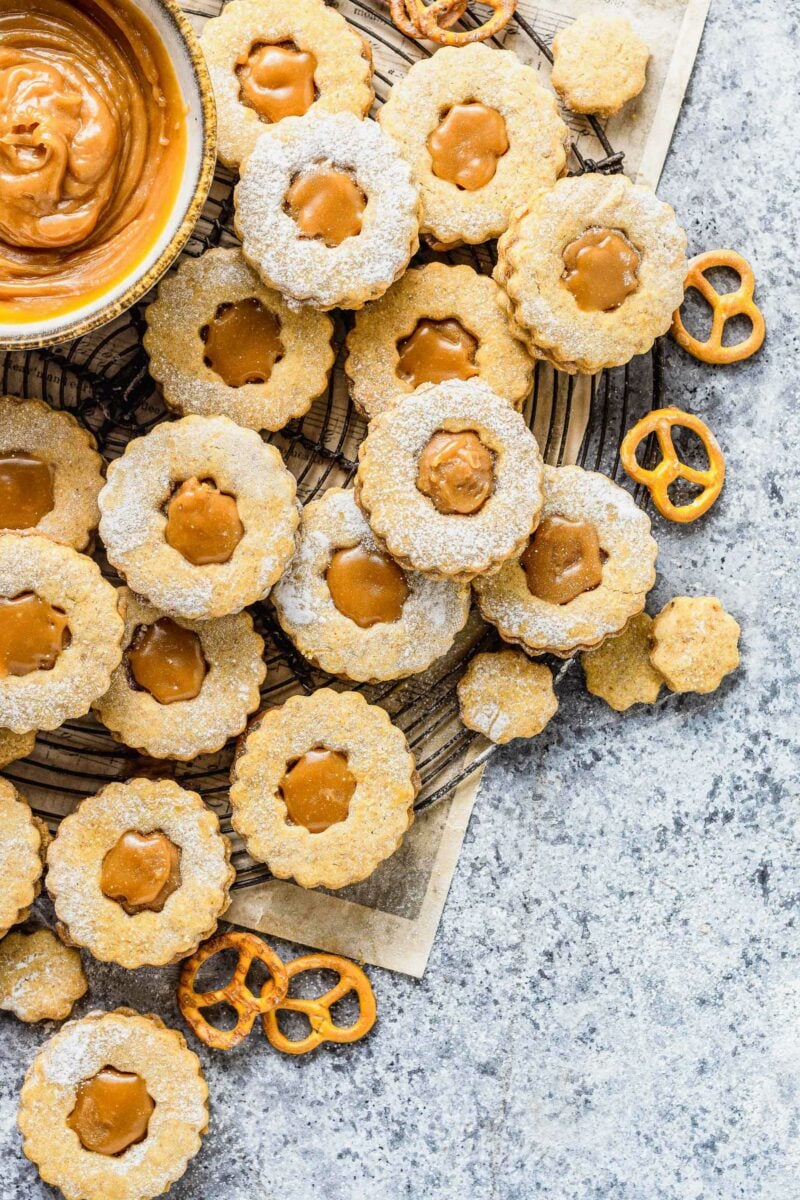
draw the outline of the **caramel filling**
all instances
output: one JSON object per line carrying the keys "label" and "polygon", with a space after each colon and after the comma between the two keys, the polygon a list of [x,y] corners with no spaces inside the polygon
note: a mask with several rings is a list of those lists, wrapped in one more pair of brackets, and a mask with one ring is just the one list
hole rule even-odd
{"label": "caramel filling", "polygon": [[381,623],[391,623],[400,619],[404,604],[410,593],[403,571],[394,561],[381,553],[358,546],[337,551],[331,559],[326,578],[330,594],[337,609],[363,629]]}
{"label": "caramel filling", "polygon": [[578,596],[599,586],[602,580],[603,556],[595,526],[591,522],[574,521],[558,516],[544,518],[537,529],[520,561],[526,576],[528,588],[533,595],[550,603],[560,605],[567,604]]}
{"label": "caramel filling", "polygon": [[244,534],[235,498],[220,491],[212,481],[192,478],[179,485],[168,505],[165,536],[168,543],[193,565],[219,564],[228,562]]}
{"label": "caramel filling", "polygon": [[356,779],[348,768],[346,755],[341,752],[318,748],[307,752],[289,767],[280,782],[280,792],[286,806],[289,823],[304,826],[310,833],[321,833],[334,824],[344,821],[348,815],[350,802],[356,787]]}
{"label": "caramel filling", "polygon": [[565,270],[562,278],[566,287],[573,295],[579,307],[585,311],[612,311],[620,307],[628,296],[637,291],[639,284],[637,272],[641,259],[637,250],[621,232],[607,229],[591,228],[565,248],[563,255]]}
{"label": "caramel filling", "polygon": [[133,830],[123,834],[105,856],[101,867],[100,887],[104,896],[119,903],[129,916],[144,911],[161,912],[168,898],[177,890],[181,882],[180,866],[181,852],[162,832],[143,834]]}
{"label": "caramel filling", "polygon": [[445,514],[471,515],[479,511],[491,494],[494,486],[494,456],[473,431],[451,432],[440,430],[433,435],[420,456],[417,481],[417,488],[431,500],[438,511]]}
{"label": "caramel filling", "polygon": [[399,377],[408,382],[415,388],[426,383],[437,383],[451,379],[468,379],[478,374],[475,359],[479,341],[454,318],[442,320],[424,319],[419,322],[411,335],[398,343],[399,360],[396,371]]}
{"label": "caramel filling", "polygon": [[248,384],[266,383],[270,379],[274,366],[283,357],[285,350],[280,337],[280,320],[274,313],[265,308],[258,298],[249,299],[219,305],[212,321],[201,329],[200,335],[205,344],[204,359],[205,365],[216,373],[228,387],[238,388]]}
{"label": "caramel filling", "polygon": [[463,190],[475,191],[489,183],[495,175],[498,161],[509,149],[505,120],[498,111],[477,102],[453,105],[428,139],[428,148],[431,156],[433,174]]}
{"label": "caramel filling", "polygon": [[54,508],[53,468],[48,463],[34,455],[16,453],[0,459],[0,529],[17,530],[33,528]]}
{"label": "caramel filling", "polygon": [[298,176],[291,185],[286,196],[285,207],[298,226],[303,237],[322,240],[328,247],[334,247],[361,232],[363,215],[367,202],[364,194],[355,181],[347,172],[331,168],[321,168],[310,173]]}
{"label": "caramel filling", "polygon": [[318,62],[312,53],[300,50],[292,41],[276,44],[257,43],[237,60],[236,72],[240,82],[240,101],[257,112],[260,118],[269,123],[275,123],[288,116],[302,116],[313,104],[317,95],[314,78]]}
{"label": "caramel filling", "polygon": [[24,676],[38,670],[51,670],[70,639],[67,617],[65,613],[33,593],[24,593],[13,598],[0,597],[0,678],[11,676]]}
{"label": "caramel filling", "polygon": [[90,1152],[110,1156],[120,1155],[131,1146],[144,1140],[155,1105],[147,1090],[145,1082],[138,1074],[121,1072],[107,1065],[90,1079],[78,1086],[76,1104],[67,1118],[67,1124],[77,1135],[84,1149]]}
{"label": "caramel filling", "polygon": [[155,700],[164,705],[196,698],[199,694],[208,669],[199,635],[168,618],[161,618],[151,625],[141,626],[135,631],[127,653],[127,662],[136,685],[151,694]]}

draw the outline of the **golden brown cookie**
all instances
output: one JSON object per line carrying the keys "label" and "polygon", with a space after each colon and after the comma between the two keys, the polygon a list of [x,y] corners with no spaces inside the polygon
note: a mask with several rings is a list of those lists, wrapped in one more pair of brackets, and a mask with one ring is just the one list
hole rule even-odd
{"label": "golden brown cookie", "polygon": [[450,380],[440,384],[423,386],[374,419],[360,448],[355,494],[377,539],[403,567],[463,581],[499,570],[503,563],[519,554],[537,523],[542,501],[543,466],[539,447],[521,415],[479,380]]}
{"label": "golden brown cookie", "polygon": [[561,180],[551,190],[539,192],[518,212],[499,244],[495,277],[508,294],[512,328],[536,356],[548,359],[558,370],[589,374],[624,363],[650,349],[656,339],[670,328],[673,312],[682,302],[686,272],[686,235],[677,222],[674,211],[651,192],[620,175],[588,174]]}
{"label": "golden brown cookie", "polygon": [[27,803],[8,780],[0,778],[0,881],[0,937],[4,936],[11,927],[26,919],[33,903],[40,891],[44,856],[48,840],[48,835],[45,826],[32,812]]}
{"label": "golden brown cookie", "polygon": [[279,452],[252,430],[242,428],[226,417],[189,416],[173,423],[165,422],[128,444],[123,455],[110,465],[107,482],[100,496],[100,531],[109,561],[120,571],[131,588],[169,615],[204,621],[234,613],[266,596],[292,554],[298,518],[295,480],[282,463]]}
{"label": "golden brown cookie", "polygon": [[502,745],[516,738],[532,738],[542,731],[557,711],[558,704],[553,688],[552,672],[546,666],[533,662],[521,651],[507,650],[502,652],[477,654],[470,662],[457,687],[461,720],[466,727],[482,734],[494,743]]}
{"label": "golden brown cookie", "polygon": [[519,643],[533,656],[549,652],[566,659],[577,651],[596,647],[607,637],[622,630],[633,615],[643,610],[647,593],[655,582],[656,543],[650,533],[651,522],[629,493],[604,476],[575,466],[544,468],[544,505],[540,522],[521,557],[504,565],[498,575],[476,579],[473,586],[483,617],[496,626],[505,641]]}
{"label": "golden brown cookie", "polygon": [[723,678],[737,668],[740,660],[738,646],[740,627],[733,617],[726,612],[717,597],[676,597],[667,604],[654,620],[651,638],[651,664],[663,677],[669,689],[674,692],[711,693],[719,687]]}
{"label": "golden brown cookie", "polygon": [[77,1001],[86,993],[88,985],[77,950],[67,947],[49,929],[39,929],[31,933],[12,932],[0,941],[0,1008],[12,1012],[19,1020],[32,1023],[44,1020],[63,1020],[69,1015]]}
{"label": "golden brown cookie", "polygon": [[336,10],[319,0],[235,0],[225,6],[220,16],[205,23],[201,39],[215,93],[218,118],[218,154],[224,164],[237,169],[249,155],[262,133],[287,117],[348,111],[360,118],[366,116],[373,102],[371,45]]}
{"label": "golden brown cookie", "polygon": [[348,354],[345,365],[354,404],[368,420],[420,385],[448,380],[477,378],[516,408],[521,408],[532,387],[533,363],[524,345],[511,334],[497,283],[468,266],[434,262],[409,271],[381,298],[359,311],[347,339]]}
{"label": "golden brown cookie", "polygon": [[129,969],[147,965],[167,965],[192,952],[202,940],[211,935],[227,905],[235,873],[230,863],[230,842],[220,831],[218,818],[195,793],[182,789],[173,780],[140,778],[105,786],[97,795],[86,798],[61,824],[48,852],[47,888],[69,944],[86,947],[98,960],[115,962]]}
{"label": "golden brown cookie", "polygon": [[290,306],[310,305],[323,311],[335,307],[357,309],[383,294],[406,268],[418,245],[418,195],[409,168],[392,139],[372,120],[361,121],[348,112],[330,115],[287,118],[259,140],[243,171],[236,193],[236,230],[242,240],[244,256],[265,282],[283,295]]}
{"label": "golden brown cookie", "polygon": [[36,739],[36,730],[23,734],[15,734],[8,730],[0,729],[0,768],[4,767],[17,760],[28,757],[34,750]]}
{"label": "golden brown cookie", "polygon": [[158,1017],[121,1008],[111,1012],[97,1012],[66,1024],[40,1049],[26,1075],[20,1097],[18,1120],[25,1155],[36,1165],[43,1180],[60,1189],[66,1200],[149,1200],[166,1192],[184,1173],[189,1162],[197,1153],[208,1124],[208,1091],[197,1056],[188,1049],[182,1034],[168,1028]]}
{"label": "golden brown cookie", "polygon": [[280,879],[292,878],[302,887],[340,888],[366,878],[399,847],[413,820],[413,803],[419,786],[414,761],[402,732],[393,725],[384,709],[368,704],[361,694],[321,688],[309,696],[294,696],[282,706],[265,711],[252,725],[243,740],[232,770],[231,802],[234,826],[244,839],[248,852]]}
{"label": "golden brown cookie", "polygon": [[598,648],[582,654],[581,659],[588,691],[601,698],[617,712],[623,712],[638,703],[653,704],[657,699],[664,681],[650,661],[650,642],[653,619],[643,612],[632,617],[621,634],[607,638]]}
{"label": "golden brown cookie", "polygon": [[421,232],[436,246],[483,242],[506,231],[511,214],[542,188],[550,188],[565,170],[569,131],[559,116],[555,99],[539,82],[536,70],[521,63],[514,53],[476,44],[460,48],[446,47],[412,65],[407,75],[394,85],[378,118],[385,131],[396,139],[419,187],[422,205]]}
{"label": "golden brown cookie", "polygon": [[195,259],[186,257],[176,272],[162,280],[157,300],[146,309],[148,328],[143,341],[150,357],[150,373],[159,383],[166,403],[181,414],[224,415],[251,429],[277,431],[293,419],[303,417],[315,399],[325,392],[335,355],[331,343],[334,329],[332,319],[310,308],[291,308],[250,269],[239,250],[216,248]]}
{"label": "golden brown cookie", "polygon": [[7,532],[33,532],[81,550],[85,548],[99,520],[97,497],[103,484],[103,462],[92,435],[68,412],[56,410],[39,400],[2,397],[0,401],[0,530]]}
{"label": "golden brown cookie", "polygon": [[588,12],[583,14],[556,34],[552,44],[553,62],[551,83],[569,109],[577,113],[591,113],[603,118],[611,117],[644,89],[646,78],[646,69],[650,54],[647,45],[637,36],[626,18],[609,14]]}

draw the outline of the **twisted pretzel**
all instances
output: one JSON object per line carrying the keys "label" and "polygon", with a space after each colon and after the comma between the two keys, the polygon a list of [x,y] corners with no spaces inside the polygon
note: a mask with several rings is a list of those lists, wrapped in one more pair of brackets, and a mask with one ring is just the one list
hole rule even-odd
{"label": "twisted pretzel", "polygon": [[[325,1042],[348,1043],[354,1042],[366,1035],[375,1023],[377,1013],[375,996],[368,978],[356,964],[342,957],[319,953],[300,957],[289,963],[287,968],[289,978],[313,969],[331,970],[339,975],[339,982],[322,996],[312,999],[287,996],[262,1017],[263,1030],[272,1046],[288,1054],[297,1055],[304,1054]],[[309,1034],[301,1040],[291,1040],[281,1032],[276,1015],[280,1010],[304,1013],[311,1027]],[[351,992],[355,992],[359,1002],[359,1017],[352,1026],[339,1026],[334,1023],[330,1011],[335,1003]]]}
{"label": "twisted pretzel", "polygon": [[450,31],[449,26],[462,17],[467,7],[465,0],[408,0],[390,0],[390,10],[393,19],[402,32],[412,37],[423,37],[440,45],[459,46],[487,39],[499,33],[513,16],[517,6],[517,0],[486,0],[493,10],[490,17],[481,25],[474,29],[457,31]]}
{"label": "twisted pretzel", "polygon": [[[414,21],[411,6],[411,0],[389,0],[389,6],[392,19],[399,30],[410,38],[418,38],[422,36],[422,31]],[[442,29],[447,29],[464,15],[467,7],[467,0],[449,0],[449,7],[439,20],[439,24]]]}
{"label": "twisted pretzel", "polygon": [[[691,523],[709,510],[721,492],[725,476],[725,464],[720,446],[708,427],[698,417],[671,407],[652,411],[641,420],[625,435],[620,450],[620,457],[626,473],[635,481],[643,484],[650,490],[655,506],[662,516],[677,523]],[[682,426],[695,432],[702,442],[710,465],[704,470],[696,470],[680,461],[672,440],[671,431],[673,426]],[[654,469],[643,468],[636,460],[636,451],[641,442],[652,432],[656,433],[662,457]],[[703,488],[702,492],[687,504],[675,506],[669,498],[668,489],[678,478]]]}
{"label": "twisted pretzel", "polygon": [[[288,975],[286,966],[264,941],[251,933],[231,931],[210,939],[182,964],[177,991],[178,1005],[185,1019],[200,1040],[213,1049],[231,1049],[248,1035],[258,1015],[263,1016],[283,1000],[288,990]],[[231,981],[225,987],[202,993],[195,992],[194,984],[198,971],[208,959],[229,948],[237,949],[238,959]],[[221,1003],[229,1005],[237,1013],[237,1023],[233,1029],[226,1031],[215,1028],[201,1015],[201,1010]],[[246,977],[254,959],[262,962],[271,974],[257,998],[246,985]]]}
{"label": "twisted pretzel", "polygon": [[[766,327],[762,313],[754,301],[755,277],[752,269],[745,259],[735,251],[723,249],[704,253],[690,260],[684,290],[693,288],[706,300],[713,312],[712,328],[707,341],[702,342],[692,336],[684,327],[680,308],[673,314],[672,335],[676,342],[685,350],[701,361],[713,364],[729,364],[747,359],[759,350],[765,339]],[[739,275],[741,285],[733,292],[719,293],[706,277],[705,272],[716,267],[724,267],[731,269]],[[724,329],[728,320],[738,315],[748,316],[752,326],[749,337],[733,346],[723,346]]]}

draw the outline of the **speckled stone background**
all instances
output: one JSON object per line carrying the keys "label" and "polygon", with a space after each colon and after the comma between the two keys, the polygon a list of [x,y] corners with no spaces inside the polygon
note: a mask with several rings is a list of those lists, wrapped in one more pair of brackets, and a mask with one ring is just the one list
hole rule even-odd
{"label": "speckled stone background", "polygon": [[[668,399],[707,418],[725,447],[729,474],[723,499],[705,520],[687,529],[658,523],[660,575],[654,605],[676,594],[717,593],[743,625],[743,668],[713,697],[683,697],[620,718],[583,691],[577,669],[562,696],[561,710],[541,739],[499,753],[487,771],[426,977],[421,983],[372,971],[382,1015],[369,1041],[296,1061],[282,1057],[256,1036],[228,1056],[204,1054],[213,1100],[212,1130],[201,1155],[170,1194],[177,1200],[326,1200],[428,1198],[527,1200],[538,1195],[567,1200],[795,1200],[800,1194],[800,969],[796,906],[800,899],[798,725],[798,453],[798,147],[800,143],[799,0],[712,0],[710,19],[660,191],[685,220],[693,250],[727,244],[742,250],[755,267],[770,337],[760,357],[741,367],[711,370],[668,348]],[[0,1198],[30,1200],[53,1195],[22,1155],[15,1124],[17,1094],[27,1065],[48,1030],[22,1027],[5,1014],[0,1016]],[[80,1006],[129,1004],[176,1022],[173,970],[127,973],[91,963],[91,997]]]}

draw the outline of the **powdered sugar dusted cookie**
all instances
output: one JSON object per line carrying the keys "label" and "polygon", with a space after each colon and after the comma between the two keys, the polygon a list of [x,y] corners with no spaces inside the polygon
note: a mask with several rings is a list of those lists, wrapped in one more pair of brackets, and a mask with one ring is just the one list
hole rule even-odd
{"label": "powdered sugar dusted cookie", "polygon": [[457,687],[461,719],[466,727],[481,733],[496,744],[504,744],[516,738],[532,738],[542,731],[557,711],[558,705],[549,668],[533,662],[521,651],[507,650],[496,653],[480,653],[472,659]]}
{"label": "powdered sugar dusted cookie", "polygon": [[12,932],[0,942],[0,1008],[11,1012],[21,1021],[63,1020],[69,1015],[76,1002],[86,993],[88,986],[78,951],[64,945],[50,930],[40,929],[32,933]]}
{"label": "powdered sugar dusted cookie", "polygon": [[8,730],[0,729],[0,767],[4,767],[15,761],[28,756],[33,752],[36,739],[36,730],[21,734],[16,734]]}
{"label": "powdered sugar dusted cookie", "polygon": [[601,117],[610,117],[641,92],[645,86],[647,65],[650,55],[648,47],[636,34],[625,17],[602,13],[585,13],[556,34],[552,46],[554,59],[551,82],[566,104],[573,112],[595,114]]}

